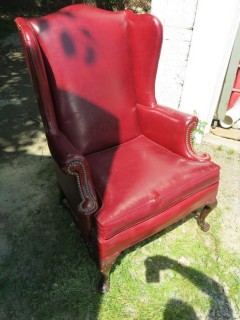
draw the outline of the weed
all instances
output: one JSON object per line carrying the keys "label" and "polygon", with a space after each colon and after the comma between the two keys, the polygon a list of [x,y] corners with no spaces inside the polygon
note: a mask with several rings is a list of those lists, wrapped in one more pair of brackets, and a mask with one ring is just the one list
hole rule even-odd
{"label": "weed", "polygon": [[220,145],[216,147],[216,151],[221,151],[225,148],[221,145]]}
{"label": "weed", "polygon": [[[197,142],[198,138],[197,138],[198,136],[203,137],[207,123],[206,121],[203,121],[199,119],[198,122],[198,124],[191,136],[191,140],[193,145]],[[197,113],[198,112],[194,111],[194,115],[198,117]]]}
{"label": "weed", "polygon": [[228,149],[227,153],[229,154],[227,155],[231,155],[230,156],[235,154],[235,150],[231,149]]}

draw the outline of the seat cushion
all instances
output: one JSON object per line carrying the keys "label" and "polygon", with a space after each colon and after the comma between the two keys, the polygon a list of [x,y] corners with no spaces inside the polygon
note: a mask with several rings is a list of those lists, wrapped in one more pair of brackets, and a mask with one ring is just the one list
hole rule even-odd
{"label": "seat cushion", "polygon": [[171,152],[155,143],[143,136],[138,137],[119,146],[93,154],[87,157],[92,173],[92,178],[102,203],[100,210],[95,214],[97,233],[99,238],[108,239],[126,229],[130,227],[154,216],[184,199],[218,182],[219,178],[219,167],[215,164],[211,162],[204,163],[188,160]]}

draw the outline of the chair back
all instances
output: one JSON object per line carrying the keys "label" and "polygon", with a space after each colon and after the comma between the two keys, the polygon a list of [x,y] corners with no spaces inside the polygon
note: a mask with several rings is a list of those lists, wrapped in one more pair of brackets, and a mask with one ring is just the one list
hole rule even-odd
{"label": "chair back", "polygon": [[[74,5],[63,8],[59,11],[40,18],[27,19],[28,31],[35,38],[41,53],[55,116],[58,127],[81,153],[85,155],[118,145],[134,138],[140,134],[136,115],[136,104],[138,100],[138,93],[141,89],[141,81],[149,82],[149,76],[145,75],[150,72],[141,69],[149,67],[146,57],[150,58],[152,48],[147,46],[149,40],[161,26],[156,23],[150,15],[145,15],[153,22],[149,23],[153,32],[145,35],[145,45],[138,43],[144,35],[136,35],[141,31],[139,18],[130,11],[110,12],[85,5]],[[156,39],[155,57],[151,56],[154,61],[158,58],[161,39]],[[154,96],[154,84],[157,62],[153,70],[153,81],[151,90]],[[40,92],[40,96],[44,96],[45,92]],[[144,25],[146,17],[141,21]],[[146,91],[146,84],[143,90]],[[35,68],[34,63],[31,68]],[[40,97],[42,101],[45,97]]]}

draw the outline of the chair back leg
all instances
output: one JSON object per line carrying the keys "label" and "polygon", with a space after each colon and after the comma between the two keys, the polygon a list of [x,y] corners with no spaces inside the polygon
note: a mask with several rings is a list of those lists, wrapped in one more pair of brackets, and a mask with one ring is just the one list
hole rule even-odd
{"label": "chair back leg", "polygon": [[210,226],[205,220],[208,215],[217,205],[217,199],[215,199],[215,201],[209,204],[205,205],[200,213],[197,218],[197,222],[202,231],[207,232],[210,228]]}

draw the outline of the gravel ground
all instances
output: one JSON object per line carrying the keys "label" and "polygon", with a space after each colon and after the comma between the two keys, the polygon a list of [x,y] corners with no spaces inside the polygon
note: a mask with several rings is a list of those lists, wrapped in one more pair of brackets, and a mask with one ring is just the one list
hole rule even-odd
{"label": "gravel ground", "polygon": [[[13,34],[0,43],[1,58],[0,65],[1,72],[0,77],[0,152],[4,165],[8,166],[5,170],[14,170],[12,164],[17,157],[26,156],[38,156],[39,160],[42,156],[48,156],[49,153],[43,132],[35,100],[33,91],[26,68],[17,34]],[[211,155],[213,160],[221,166],[221,180],[218,198],[219,203],[218,207],[221,211],[220,222],[221,241],[220,245],[240,256],[240,217],[239,212],[240,204],[240,200],[239,196],[240,192],[240,152],[229,149],[221,146],[216,146],[205,142],[196,148],[206,151]],[[4,237],[0,235],[0,257],[5,255],[8,249]],[[233,267],[240,280],[240,272],[239,267],[233,265]],[[15,166],[16,174],[22,169]],[[215,319],[227,319],[220,316]],[[3,225],[0,220],[0,230]],[[238,314],[234,319],[239,319]],[[3,200],[3,192],[0,200]],[[38,166],[38,161],[34,164]],[[25,166],[22,170],[26,170]]]}
{"label": "gravel ground", "polygon": [[218,208],[222,211],[221,220],[221,237],[222,245],[226,247],[227,249],[235,252],[240,254],[240,217],[239,213],[240,205],[240,200],[239,196],[240,192],[240,149],[239,153],[231,149],[224,147],[217,147],[211,144],[203,143],[200,148],[210,154],[214,162],[221,166],[221,170],[220,183],[218,197]]}

